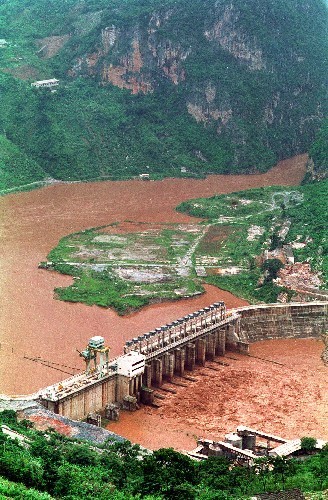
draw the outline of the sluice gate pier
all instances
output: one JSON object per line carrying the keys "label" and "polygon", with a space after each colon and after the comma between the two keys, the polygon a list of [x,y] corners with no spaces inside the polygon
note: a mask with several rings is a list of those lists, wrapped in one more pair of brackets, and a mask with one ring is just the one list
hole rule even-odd
{"label": "sluice gate pier", "polygon": [[204,366],[206,360],[213,360],[215,356],[225,356],[226,346],[230,346],[241,352],[248,352],[249,343],[241,339],[240,328],[240,315],[236,312],[227,312],[224,303],[220,302],[190,314],[173,322],[127,342],[124,348],[125,353],[137,352],[145,357],[145,368],[142,377],[136,378],[131,387],[131,391],[135,394],[140,391],[141,384],[146,387],[161,386],[164,378],[170,382],[174,375],[183,376],[186,370],[193,371],[196,365]]}
{"label": "sluice gate pier", "polygon": [[[77,420],[85,418],[91,413],[103,410],[109,406],[133,409],[138,401],[153,403],[153,388],[160,387],[164,381],[171,381],[175,375],[183,377],[185,372],[194,370],[195,366],[204,366],[207,360],[211,361],[217,356],[224,356],[227,348],[248,355],[249,343],[265,339],[319,337],[327,330],[328,302],[316,302],[249,306],[227,311],[224,302],[216,303],[126,342],[123,355],[113,359],[108,359],[107,348],[103,344],[95,345],[90,343],[104,338],[100,337],[92,337],[87,349],[81,353],[87,363],[86,372],[74,376],[39,391],[36,397],[48,409],[58,414]],[[94,368],[90,367],[94,360]]]}
{"label": "sluice gate pier", "polygon": [[[133,403],[146,398],[151,394],[151,386],[160,387],[164,379],[170,381],[176,375],[183,376],[185,370],[193,370],[197,364],[204,365],[206,359],[212,360],[216,356],[224,356],[226,347],[230,345],[241,352],[248,352],[248,342],[243,341],[240,336],[240,315],[236,312],[227,312],[224,302],[218,302],[131,340],[126,343],[123,355],[105,362],[102,358],[97,366],[93,347],[90,348],[96,367],[90,370],[90,357],[85,350],[80,354],[86,356],[87,368],[85,373],[78,374],[40,391],[40,399],[42,404],[51,411],[77,420],[86,418],[88,414],[104,409],[107,405],[116,404],[127,409],[133,408]],[[100,348],[100,358],[107,348]],[[89,341],[94,342],[95,337]]]}

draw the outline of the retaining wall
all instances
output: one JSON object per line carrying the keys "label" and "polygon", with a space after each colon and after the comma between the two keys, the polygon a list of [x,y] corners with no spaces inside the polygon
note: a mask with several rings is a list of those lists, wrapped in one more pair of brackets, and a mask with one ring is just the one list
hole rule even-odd
{"label": "retaining wall", "polygon": [[323,302],[296,303],[249,306],[237,309],[237,311],[241,316],[240,324],[241,328],[241,338],[249,342],[254,342],[268,339],[287,338],[297,338],[316,337],[320,338],[328,329],[328,301]]}

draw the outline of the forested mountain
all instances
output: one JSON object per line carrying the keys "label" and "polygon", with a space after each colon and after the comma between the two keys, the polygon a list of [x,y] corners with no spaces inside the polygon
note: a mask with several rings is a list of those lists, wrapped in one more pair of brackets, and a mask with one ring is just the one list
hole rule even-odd
{"label": "forested mountain", "polygon": [[314,141],[309,150],[310,158],[308,164],[308,168],[311,180],[321,180],[328,177],[328,120],[326,119],[318,132]]}
{"label": "forested mountain", "polygon": [[[322,0],[178,0],[26,0],[0,0],[0,92],[1,98],[0,131],[3,137],[0,148],[13,144],[12,157],[1,162],[0,190],[30,181],[43,175],[61,179],[124,178],[146,172],[155,177],[171,175],[202,175],[209,173],[264,171],[280,159],[308,150],[322,121],[324,110],[327,45],[327,6]],[[32,81],[56,78],[60,80],[57,92],[31,87]],[[14,164],[17,173],[11,177]]]}

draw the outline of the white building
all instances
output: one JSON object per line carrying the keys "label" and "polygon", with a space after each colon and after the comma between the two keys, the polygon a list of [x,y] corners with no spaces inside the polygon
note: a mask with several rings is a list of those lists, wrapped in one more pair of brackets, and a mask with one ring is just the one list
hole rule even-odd
{"label": "white building", "polygon": [[45,80],[33,82],[31,85],[32,87],[41,88],[51,88],[55,87],[59,85],[59,80],[57,79],[48,79],[50,80]]}

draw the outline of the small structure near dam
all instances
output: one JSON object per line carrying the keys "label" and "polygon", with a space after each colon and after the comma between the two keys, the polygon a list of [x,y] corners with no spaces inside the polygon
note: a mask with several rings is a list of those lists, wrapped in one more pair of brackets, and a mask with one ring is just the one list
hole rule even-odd
{"label": "small structure near dam", "polygon": [[97,336],[90,339],[88,346],[81,354],[86,362],[86,371],[41,390],[36,397],[48,409],[58,414],[77,420],[84,419],[91,413],[108,409],[117,415],[113,410],[120,407],[131,410],[135,409],[138,402],[153,403],[153,388],[160,387],[165,380],[171,381],[174,375],[184,376],[185,371],[192,371],[196,365],[204,366],[207,360],[212,360],[217,356],[224,356],[227,348],[247,355],[250,342],[273,338],[286,338],[319,337],[326,331],[328,302],[293,303],[252,306],[227,311],[224,302],[218,302],[126,342],[123,355],[113,359],[108,359],[109,348],[105,347],[104,337]]}
{"label": "small structure near dam", "polygon": [[[230,459],[235,460],[242,465],[247,465],[252,466],[255,460],[264,457],[276,457],[291,458],[302,451],[301,439],[288,440],[279,436],[264,432],[240,425],[235,432],[226,434],[224,441],[215,441],[204,439],[198,440],[196,448],[187,454],[198,460],[205,460],[211,457],[215,457],[224,456]],[[322,440],[315,440],[314,450],[321,450],[327,443]]]}

